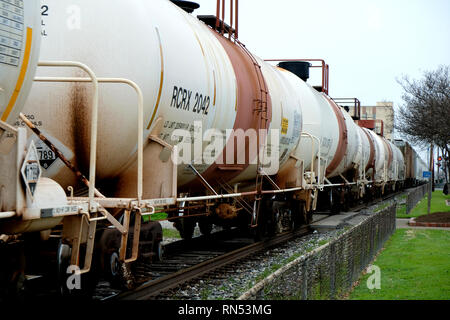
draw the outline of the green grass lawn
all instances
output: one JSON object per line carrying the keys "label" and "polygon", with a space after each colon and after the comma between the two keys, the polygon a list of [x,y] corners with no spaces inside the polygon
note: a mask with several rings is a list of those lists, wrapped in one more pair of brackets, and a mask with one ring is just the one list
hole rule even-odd
{"label": "green grass lawn", "polygon": [[450,230],[406,229],[398,229],[386,244],[384,249],[373,263],[381,269],[381,289],[375,289],[371,290],[367,288],[367,280],[372,274],[363,275],[359,283],[351,293],[348,299],[357,300],[422,300],[437,299],[450,300]]}
{"label": "green grass lawn", "polygon": [[[416,206],[407,216],[406,211],[406,205],[399,205],[397,208],[397,218],[407,218],[416,217],[427,214],[428,200],[428,193]],[[435,190],[432,194],[431,200],[430,213],[439,212],[450,212],[450,206],[447,206],[445,202],[446,199],[450,199],[450,195],[444,195],[442,190]]]}
{"label": "green grass lawn", "polygon": [[181,237],[178,230],[173,229],[163,228],[163,239],[170,238],[174,238],[181,239]]}
{"label": "green grass lawn", "polygon": [[[156,213],[150,216],[146,216],[142,219],[146,222],[151,221],[156,221],[165,220],[168,218],[168,214],[164,212],[159,212],[161,213]],[[181,237],[178,230],[171,229],[167,228],[162,228],[163,234],[163,239],[170,238],[174,238],[181,239]]]}

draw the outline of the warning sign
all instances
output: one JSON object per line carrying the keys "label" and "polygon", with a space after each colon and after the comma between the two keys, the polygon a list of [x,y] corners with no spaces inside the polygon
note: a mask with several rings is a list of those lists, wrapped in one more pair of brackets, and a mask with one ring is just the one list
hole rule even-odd
{"label": "warning sign", "polygon": [[46,170],[57,160],[56,154],[43,142],[41,140],[37,140],[39,141],[36,141],[36,147],[39,157],[39,161],[41,166]]}
{"label": "warning sign", "polygon": [[38,160],[38,154],[33,140],[30,144],[28,151],[21,169],[22,177],[23,178],[28,190],[30,191],[32,197],[34,196],[36,189],[37,183],[41,176],[41,169]]}
{"label": "warning sign", "polygon": [[289,120],[287,118],[283,118],[282,120],[282,124],[281,133],[284,135],[286,135],[288,130]]}

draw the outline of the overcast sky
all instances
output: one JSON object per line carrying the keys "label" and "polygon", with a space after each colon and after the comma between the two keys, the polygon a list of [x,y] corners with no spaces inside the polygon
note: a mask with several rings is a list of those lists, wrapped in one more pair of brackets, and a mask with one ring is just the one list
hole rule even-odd
{"label": "overcast sky", "polygon": [[[392,101],[396,107],[401,103],[402,87],[395,81],[405,75],[415,78],[420,78],[424,71],[436,69],[440,64],[450,65],[450,0],[275,0],[239,0],[239,38],[253,53],[262,58],[323,58],[330,66],[330,97],[357,97],[363,105],[374,105],[378,101]],[[215,14],[216,0],[194,0],[202,6],[193,14]]]}
{"label": "overcast sky", "polygon": [[[377,101],[388,100],[397,104],[401,103],[401,88],[395,80],[405,74],[418,79],[423,71],[435,69],[440,64],[450,64],[450,0],[316,0],[312,1],[290,0],[240,0],[239,34],[240,39],[255,54],[262,58],[323,58],[330,66],[330,96],[335,97],[357,97],[366,105],[374,105]],[[216,0],[196,0],[202,6],[194,14],[215,14]]]}

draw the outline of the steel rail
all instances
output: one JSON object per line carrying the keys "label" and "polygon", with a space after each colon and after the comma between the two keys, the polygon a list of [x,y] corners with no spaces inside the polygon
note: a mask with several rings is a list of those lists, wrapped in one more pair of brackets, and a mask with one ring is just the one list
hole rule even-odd
{"label": "steel rail", "polygon": [[105,299],[130,300],[147,300],[161,293],[177,287],[182,284],[214,270],[249,256],[254,253],[277,245],[283,243],[296,237],[305,235],[310,232],[309,226],[304,226],[293,232],[285,232],[276,237],[263,241],[255,243],[233,251],[212,259],[200,263],[200,264],[184,269],[177,272],[157,279],[153,281],[148,282],[132,291],[126,292]]}

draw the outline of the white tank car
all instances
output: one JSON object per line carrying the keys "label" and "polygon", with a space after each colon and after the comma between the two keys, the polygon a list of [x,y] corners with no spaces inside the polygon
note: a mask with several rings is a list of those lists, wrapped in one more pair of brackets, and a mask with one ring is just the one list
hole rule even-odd
{"label": "white tank car", "polygon": [[[157,120],[162,118],[162,128],[158,137],[173,145],[179,141],[170,140],[174,129],[186,129],[194,133],[194,121],[200,121],[204,132],[212,127],[222,131],[233,128],[246,130],[251,127],[241,127],[242,116],[239,112],[254,113],[254,96],[249,96],[249,105],[239,104],[244,88],[237,72],[247,66],[237,66],[232,57],[235,49],[227,47],[231,42],[220,36],[192,15],[188,14],[167,0],[147,0],[125,1],[113,0],[79,1],[43,0],[41,4],[48,8],[47,15],[43,16],[43,35],[40,60],[67,60],[82,62],[91,68],[98,77],[117,77],[130,79],[138,84],[143,91],[145,104],[144,108],[145,138],[150,134]],[[25,109],[28,116],[33,117],[53,143],[61,149],[68,159],[84,172],[88,169],[91,108],[90,104],[92,92],[90,84],[53,84],[39,83],[34,85]],[[137,118],[136,97],[134,91],[121,85],[100,84],[100,95],[97,161],[97,180],[119,177],[135,160],[137,147],[136,134]],[[260,61],[269,84],[269,95],[274,106],[267,123],[274,129],[281,129],[281,160],[298,144],[302,121],[299,103],[300,97],[294,87],[298,81],[286,78],[277,70]],[[76,183],[74,175],[53,155],[53,159],[46,159],[45,174],[65,186]],[[74,69],[58,70],[47,68],[40,68],[37,76],[87,76]],[[183,186],[197,177],[183,164],[178,169],[178,183]],[[248,167],[233,176],[236,181],[256,176],[256,166]],[[189,158],[201,174],[211,168],[207,164],[196,164],[194,154]],[[207,144],[203,144],[203,152]]]}
{"label": "white tank car", "polygon": [[[310,171],[312,162],[314,161],[314,171],[318,170],[318,165],[317,161],[320,144],[321,171],[318,175],[321,177],[325,176],[331,178],[342,174],[351,169],[360,167],[360,161],[367,161],[362,158],[363,146],[363,142],[367,144],[367,141],[362,141],[357,126],[349,114],[335,104],[332,100],[322,93],[318,92],[308,84],[286,70],[285,73],[286,77],[298,79],[298,89],[301,93],[301,102],[303,121],[303,136],[298,147],[295,151],[295,156],[304,161],[304,166],[306,171]],[[368,146],[364,145],[364,151]]]}
{"label": "white tank car", "polygon": [[[375,170],[374,181],[378,183],[385,183],[391,181],[403,180],[405,176],[405,166],[403,154],[401,152],[394,144],[370,130],[364,129],[368,134],[372,141],[374,146],[374,166]],[[367,179],[371,180],[373,173],[373,167],[366,171]]]}
{"label": "white tank car", "polygon": [[[268,165],[264,169],[264,173],[270,175],[274,175],[281,171],[285,170],[289,165],[288,161],[291,154],[295,153],[300,144],[302,131],[304,127],[303,111],[301,106],[306,103],[305,98],[299,89],[304,83],[300,78],[288,71],[271,65],[256,57],[259,64],[270,95],[272,110],[268,139],[266,146],[266,153],[278,159],[278,164],[273,167],[267,158]],[[249,166],[245,171],[229,183],[234,183],[255,178],[256,166]],[[273,139],[278,137],[278,149]],[[278,132],[278,135],[272,136],[270,132]]]}
{"label": "white tank car", "polygon": [[[1,220],[0,227],[0,232],[9,234],[38,231],[50,228],[59,223],[62,218],[40,220],[40,208],[44,207],[66,205],[66,197],[63,189],[50,179],[39,179],[36,186],[33,199],[29,199],[18,184],[22,182],[18,177],[23,162],[25,143],[21,132],[14,130],[12,126],[20,124],[17,120],[19,113],[23,110],[25,102],[32,86],[38,62],[41,39],[41,14],[47,14],[48,8],[41,5],[39,0],[0,0],[0,116],[1,120],[0,131],[0,211],[11,216],[17,214],[21,219],[9,219]],[[29,117],[29,120],[36,123],[34,117]],[[37,106],[31,105],[30,110]]]}
{"label": "white tank car", "polygon": [[375,180],[379,180],[381,176],[382,178],[384,168],[385,158],[385,149],[384,144],[381,137],[377,135],[377,134],[370,130],[366,130],[366,131],[370,136],[373,142],[374,146],[374,167],[367,172],[368,176],[371,177],[375,172],[374,179]]}
{"label": "white tank car", "polygon": [[391,141],[387,140],[386,140],[390,147],[392,151],[392,164],[390,170],[390,180],[393,181],[404,180],[405,176],[405,168],[404,159],[403,155],[398,147],[395,146]]}
{"label": "white tank car", "polygon": [[369,163],[371,156],[371,145],[369,139],[371,138],[364,132],[364,128],[357,126],[358,133],[360,137],[359,156],[359,161],[355,162],[358,164],[358,179],[364,180],[366,171],[368,170]]}
{"label": "white tank car", "polygon": [[13,125],[26,100],[33,81],[37,63],[41,34],[40,26],[41,22],[40,15],[40,0],[0,0],[0,120]]}
{"label": "white tank car", "polygon": [[424,171],[428,171],[428,166],[414,150],[414,164],[415,162],[414,169],[415,179],[418,181],[427,181],[428,179],[423,177],[423,173]]}
{"label": "white tank car", "polygon": [[358,163],[361,155],[357,152],[361,149],[360,148],[361,141],[357,126],[354,121],[348,113],[340,107],[340,111],[342,115],[345,119],[345,127],[347,138],[347,146],[345,154],[343,158],[336,169],[329,174],[329,177],[333,177],[348,171],[348,170],[353,169],[358,167]]}
{"label": "white tank car", "polygon": [[[286,77],[296,77],[299,82],[298,89],[302,95],[301,103],[303,119],[303,131],[304,135],[301,140],[299,145],[295,152],[296,157],[303,160],[305,171],[311,170],[311,165],[313,160],[317,159],[319,151],[319,141],[320,143],[320,156],[322,161],[321,168],[325,168],[334,158],[339,141],[339,126],[334,112],[326,98],[309,84],[287,71],[284,71]],[[324,169],[320,174],[324,175]],[[317,170],[317,165],[314,164]]]}

